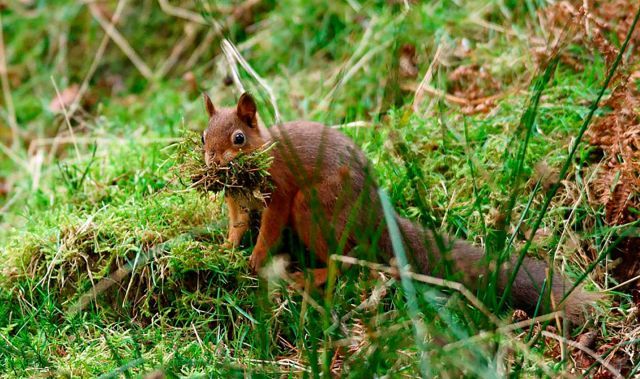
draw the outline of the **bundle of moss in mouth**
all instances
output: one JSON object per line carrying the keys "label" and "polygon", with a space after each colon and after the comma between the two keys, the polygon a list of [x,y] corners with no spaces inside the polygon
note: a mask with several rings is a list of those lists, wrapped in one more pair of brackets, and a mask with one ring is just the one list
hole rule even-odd
{"label": "bundle of moss in mouth", "polygon": [[188,177],[191,183],[189,186],[203,192],[220,192],[224,190],[227,194],[236,197],[241,196],[250,201],[258,201],[264,204],[269,199],[272,187],[270,179],[269,168],[273,160],[271,152],[274,144],[268,144],[250,153],[240,153],[230,162],[222,166],[207,166],[204,161],[204,152],[200,137],[196,132],[188,131],[184,139],[177,144],[177,172],[180,178]]}

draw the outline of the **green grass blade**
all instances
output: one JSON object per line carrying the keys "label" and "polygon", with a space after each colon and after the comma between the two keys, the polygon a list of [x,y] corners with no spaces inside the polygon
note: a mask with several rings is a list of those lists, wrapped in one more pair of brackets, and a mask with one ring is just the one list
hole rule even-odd
{"label": "green grass blade", "polygon": [[406,298],[409,314],[412,319],[416,344],[420,352],[420,368],[423,377],[428,377],[430,372],[425,340],[426,338],[426,328],[424,322],[421,317],[416,295],[416,290],[412,281],[407,274],[409,264],[404,247],[403,238],[398,224],[396,220],[396,216],[387,194],[382,189],[378,189],[378,194],[381,201],[386,223],[391,240],[395,258],[396,258],[402,285]]}

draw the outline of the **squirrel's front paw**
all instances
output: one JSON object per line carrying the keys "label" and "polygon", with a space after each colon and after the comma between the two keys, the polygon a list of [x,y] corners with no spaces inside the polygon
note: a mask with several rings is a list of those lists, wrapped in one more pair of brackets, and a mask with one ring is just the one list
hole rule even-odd
{"label": "squirrel's front paw", "polygon": [[220,246],[225,249],[234,249],[238,247],[240,245],[233,242],[235,241],[227,240]]}
{"label": "squirrel's front paw", "polygon": [[226,249],[230,249],[237,248],[240,246],[242,240],[243,234],[244,233],[240,232],[233,231],[229,233],[229,237],[227,239],[222,246]]}

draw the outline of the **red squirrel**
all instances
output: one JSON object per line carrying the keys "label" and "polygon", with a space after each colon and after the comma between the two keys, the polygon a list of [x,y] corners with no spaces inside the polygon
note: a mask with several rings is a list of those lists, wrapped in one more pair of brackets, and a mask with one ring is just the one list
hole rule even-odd
{"label": "red squirrel", "polygon": [[[331,253],[356,254],[371,254],[367,257],[388,263],[394,256],[377,187],[366,156],[348,137],[337,130],[315,122],[299,121],[278,124],[267,130],[258,126],[256,104],[251,95],[243,93],[235,108],[215,108],[208,95],[204,94],[205,106],[209,117],[208,126],[202,136],[206,165],[229,163],[240,152],[248,153],[274,142],[276,146],[271,150],[274,158],[269,170],[273,187],[270,200],[261,212],[260,226],[257,241],[249,260],[251,270],[256,271],[262,267],[268,255],[278,244],[284,227],[290,227],[318,261],[326,263]],[[477,288],[482,277],[495,273],[495,267],[483,261],[483,250],[464,241],[444,237],[445,250],[441,250],[432,232],[396,214],[394,216],[403,237],[408,259],[414,270],[424,274],[440,276],[451,273],[467,286]],[[547,263],[526,257],[512,285],[510,298],[514,306],[529,311],[535,309],[547,272]],[[567,318],[575,323],[583,320],[583,309],[599,297],[578,287],[561,302],[565,294],[572,286],[572,282],[556,271],[553,276],[551,294],[557,309],[563,309]],[[236,248],[249,225],[249,211],[254,210],[256,204],[246,204],[240,199],[225,195],[229,215],[228,244]],[[499,293],[503,291],[515,262],[513,258],[499,268],[497,284]],[[314,269],[314,281],[319,284],[326,280],[327,269]]]}

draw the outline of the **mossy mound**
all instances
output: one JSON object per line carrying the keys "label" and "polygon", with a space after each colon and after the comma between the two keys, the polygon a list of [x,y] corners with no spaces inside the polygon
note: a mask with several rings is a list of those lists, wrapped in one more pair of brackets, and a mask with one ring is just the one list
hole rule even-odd
{"label": "mossy mound", "polygon": [[[216,217],[220,204],[211,202],[195,193],[163,192],[143,204],[138,204],[139,212],[136,216],[129,204],[102,211],[89,222],[83,218],[52,212],[52,217],[35,222],[36,231],[26,233],[10,242],[1,256],[9,257],[0,269],[0,286],[12,293],[37,293],[59,305],[66,318],[81,313],[96,306],[110,314],[111,319],[133,318],[144,322],[150,320],[159,312],[170,312],[176,325],[181,325],[189,316],[195,303],[201,309],[211,313],[221,305],[216,302],[221,287],[235,298],[237,302],[249,307],[247,292],[253,281],[244,277],[247,271],[246,257],[242,251],[230,251],[221,247],[223,239]],[[142,214],[157,216],[143,221]]]}

